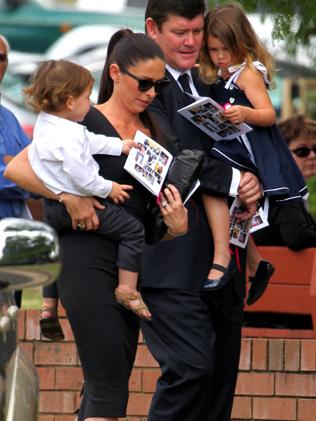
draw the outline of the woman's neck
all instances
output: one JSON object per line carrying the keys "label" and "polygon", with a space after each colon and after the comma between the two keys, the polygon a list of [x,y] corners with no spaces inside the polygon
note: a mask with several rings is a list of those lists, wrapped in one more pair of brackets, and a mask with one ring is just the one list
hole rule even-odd
{"label": "woman's neck", "polygon": [[97,105],[96,107],[110,122],[116,130],[120,135],[122,139],[130,138],[134,138],[137,130],[140,130],[150,136],[149,130],[145,127],[138,113],[137,114],[133,113],[125,107],[118,103],[112,96],[108,101],[102,104]]}

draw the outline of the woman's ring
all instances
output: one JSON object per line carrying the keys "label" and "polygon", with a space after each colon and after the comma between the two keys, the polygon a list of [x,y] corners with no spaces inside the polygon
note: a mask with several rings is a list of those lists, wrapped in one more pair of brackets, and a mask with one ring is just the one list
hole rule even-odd
{"label": "woman's ring", "polygon": [[86,226],[86,224],[84,223],[78,223],[77,226],[79,229],[80,230],[85,230]]}
{"label": "woman's ring", "polygon": [[162,207],[166,208],[165,207],[169,204],[168,203],[166,200],[161,202]]}

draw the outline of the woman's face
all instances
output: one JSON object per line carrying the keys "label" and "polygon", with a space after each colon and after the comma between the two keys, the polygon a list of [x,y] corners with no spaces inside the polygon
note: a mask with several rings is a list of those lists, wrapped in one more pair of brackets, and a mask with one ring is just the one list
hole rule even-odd
{"label": "woman's face", "polygon": [[307,139],[298,139],[293,141],[289,144],[289,148],[291,152],[293,157],[301,171],[305,180],[312,176],[316,175],[316,139],[311,138]]}
{"label": "woman's face", "polygon": [[[151,103],[157,95],[157,90],[164,85],[163,81],[165,73],[165,62],[159,58],[140,61],[135,65],[128,68],[123,71],[119,70],[114,80],[114,88],[113,95],[117,97],[123,106],[127,108],[131,112],[137,114],[144,111]],[[147,87],[144,81],[153,82],[158,82],[156,85],[152,86],[147,90],[139,90]]]}

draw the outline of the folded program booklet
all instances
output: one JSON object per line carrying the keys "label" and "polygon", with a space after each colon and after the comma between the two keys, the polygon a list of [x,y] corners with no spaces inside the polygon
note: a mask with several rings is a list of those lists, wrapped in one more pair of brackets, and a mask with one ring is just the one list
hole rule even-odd
{"label": "folded program booklet", "polygon": [[[124,168],[153,194],[158,197],[162,188],[170,166],[174,157],[170,152],[155,141],[140,131],[138,130],[133,140],[140,145],[140,149],[132,148],[125,163]],[[185,203],[188,200],[200,184],[198,179],[183,202]]]}
{"label": "folded program booklet", "polygon": [[233,139],[252,130],[250,126],[245,123],[234,124],[223,118],[222,114],[224,110],[222,106],[210,98],[206,97],[192,97],[197,100],[193,103],[185,107],[178,110],[179,113],[193,124],[206,133],[216,141],[219,141],[223,139]]}

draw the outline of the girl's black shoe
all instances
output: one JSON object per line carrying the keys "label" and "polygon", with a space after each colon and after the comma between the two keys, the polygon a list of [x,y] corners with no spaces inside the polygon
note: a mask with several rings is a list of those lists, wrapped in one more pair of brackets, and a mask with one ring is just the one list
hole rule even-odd
{"label": "girl's black shoe", "polygon": [[266,261],[261,260],[258,266],[254,277],[249,277],[250,288],[248,294],[247,301],[247,305],[252,305],[262,296],[266,289],[268,285],[269,281],[275,270],[274,266],[270,263]]}
{"label": "girl's black shoe", "polygon": [[233,273],[235,269],[234,263],[232,259],[231,259],[229,264],[227,268],[221,265],[214,263],[212,264],[211,268],[223,272],[223,276],[217,279],[207,279],[204,284],[203,287],[203,291],[213,291],[219,289],[223,287],[227,284]]}

